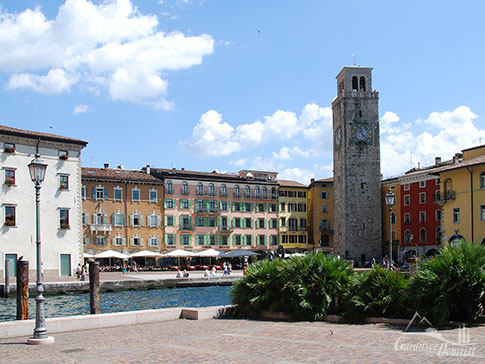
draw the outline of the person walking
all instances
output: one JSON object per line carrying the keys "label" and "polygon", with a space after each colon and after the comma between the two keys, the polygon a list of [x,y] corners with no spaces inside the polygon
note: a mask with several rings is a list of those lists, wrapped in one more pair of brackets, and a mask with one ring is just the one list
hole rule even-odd
{"label": "person walking", "polygon": [[81,276],[81,281],[86,281],[87,272],[87,268],[85,263],[82,267]]}
{"label": "person walking", "polygon": [[76,280],[80,280],[81,278],[81,276],[82,268],[80,263],[78,263],[78,266],[76,268],[76,273],[75,271],[76,276]]}

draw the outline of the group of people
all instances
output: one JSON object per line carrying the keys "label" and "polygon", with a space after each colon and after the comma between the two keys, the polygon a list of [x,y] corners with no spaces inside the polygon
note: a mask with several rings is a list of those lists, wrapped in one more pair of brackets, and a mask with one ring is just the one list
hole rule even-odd
{"label": "group of people", "polygon": [[177,273],[176,278],[187,278],[189,277],[189,273],[185,270],[181,271],[182,270],[177,270]]}
{"label": "group of people", "polygon": [[229,263],[223,262],[223,274],[224,276],[229,275],[230,275],[230,274],[232,270],[232,265],[229,261]]}
{"label": "group of people", "polygon": [[76,280],[85,281],[86,281],[87,273],[87,267],[85,263],[82,267],[80,263],[79,263],[76,269]]}

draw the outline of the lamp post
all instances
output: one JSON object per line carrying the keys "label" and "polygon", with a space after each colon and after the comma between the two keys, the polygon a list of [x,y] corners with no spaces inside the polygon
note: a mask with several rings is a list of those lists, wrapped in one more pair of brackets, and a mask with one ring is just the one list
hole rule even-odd
{"label": "lamp post", "polygon": [[389,209],[389,259],[388,268],[392,270],[392,208],[395,204],[395,200],[396,196],[389,188],[389,190],[385,195],[385,202]]}
{"label": "lamp post", "polygon": [[38,159],[40,155],[36,154],[35,159],[28,165],[31,178],[34,184],[36,192],[36,269],[37,273],[36,278],[37,291],[36,302],[36,308],[35,327],[33,331],[33,337],[27,340],[27,344],[49,344],[54,342],[54,337],[49,337],[45,323],[44,299],[43,295],[44,289],[42,279],[41,239],[40,230],[40,192],[41,184],[44,179],[47,166],[42,160]]}

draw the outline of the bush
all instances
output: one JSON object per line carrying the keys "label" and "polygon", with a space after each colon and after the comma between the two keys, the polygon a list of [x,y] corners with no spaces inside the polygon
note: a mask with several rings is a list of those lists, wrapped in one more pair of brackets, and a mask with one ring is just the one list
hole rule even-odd
{"label": "bush", "polygon": [[374,265],[370,272],[365,272],[354,277],[352,287],[345,296],[345,311],[343,315],[344,320],[350,322],[364,322],[367,317],[396,317],[401,318],[409,316],[407,301],[407,292],[409,281],[408,276],[397,272],[386,269],[379,265]]}
{"label": "bush", "polygon": [[484,311],[485,303],[485,246],[463,242],[453,245],[449,245],[432,258],[421,263],[416,273],[411,279],[409,290],[413,300],[413,309],[425,316],[434,324],[440,325],[450,320],[464,322],[483,321],[485,317]]}

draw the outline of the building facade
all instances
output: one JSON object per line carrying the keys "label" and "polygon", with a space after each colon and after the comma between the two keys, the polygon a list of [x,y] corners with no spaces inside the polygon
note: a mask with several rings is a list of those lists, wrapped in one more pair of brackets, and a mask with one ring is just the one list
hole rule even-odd
{"label": "building facade", "polygon": [[333,211],[334,207],[333,192],[333,177],[329,178],[316,180],[312,179],[309,188],[309,207],[308,211],[309,233],[309,242],[316,248],[326,253],[333,253],[334,241],[333,237],[334,215]]}
{"label": "building facade", "polygon": [[143,250],[159,251],[163,249],[164,227],[162,223],[163,219],[163,203],[164,199],[163,182],[143,171],[126,170],[121,168],[113,169],[106,164],[104,168],[82,168],[82,210],[83,243],[85,251],[90,254],[96,254],[106,250],[115,250],[128,254]]}
{"label": "building facade", "polygon": [[463,150],[462,153],[457,153],[453,159],[453,163],[438,169],[435,173],[439,175],[441,181],[440,192],[436,200],[442,207],[442,240],[444,244],[454,237],[454,235],[460,235],[470,242],[485,244],[485,145],[475,147]]}
{"label": "building facade", "polygon": [[312,247],[309,242],[308,235],[308,186],[295,181],[279,180],[279,242],[286,248],[297,248],[306,250]]}
{"label": "building facade", "polygon": [[254,250],[266,250],[278,246],[278,193],[277,174],[273,172],[253,171],[244,170],[236,174],[227,174],[215,172],[209,173],[183,170],[151,168],[151,174],[162,181],[165,186],[165,198],[164,202],[165,216],[165,249],[177,248],[193,250],[212,248],[224,250],[242,248]]}
{"label": "building facade", "polygon": [[36,255],[36,240],[35,189],[29,173],[28,164],[38,156],[47,166],[45,177],[40,190],[40,225],[42,248],[42,258],[45,278],[73,275],[73,269],[83,257],[81,242],[82,235],[81,226],[81,151],[88,143],[84,141],[51,134],[0,126],[0,156],[1,179],[0,198],[1,210],[0,214],[1,224],[0,244],[1,250],[0,277],[4,277],[5,260],[9,259],[9,269],[11,277],[15,275],[17,258],[22,257],[29,261],[30,279],[35,281]]}
{"label": "building facade", "polygon": [[334,154],[334,254],[344,258],[363,263],[374,258],[378,259],[382,256],[381,187],[379,119],[378,108],[378,93],[372,89],[372,68],[350,67],[344,67],[337,77],[338,93],[332,104],[333,116]]}

